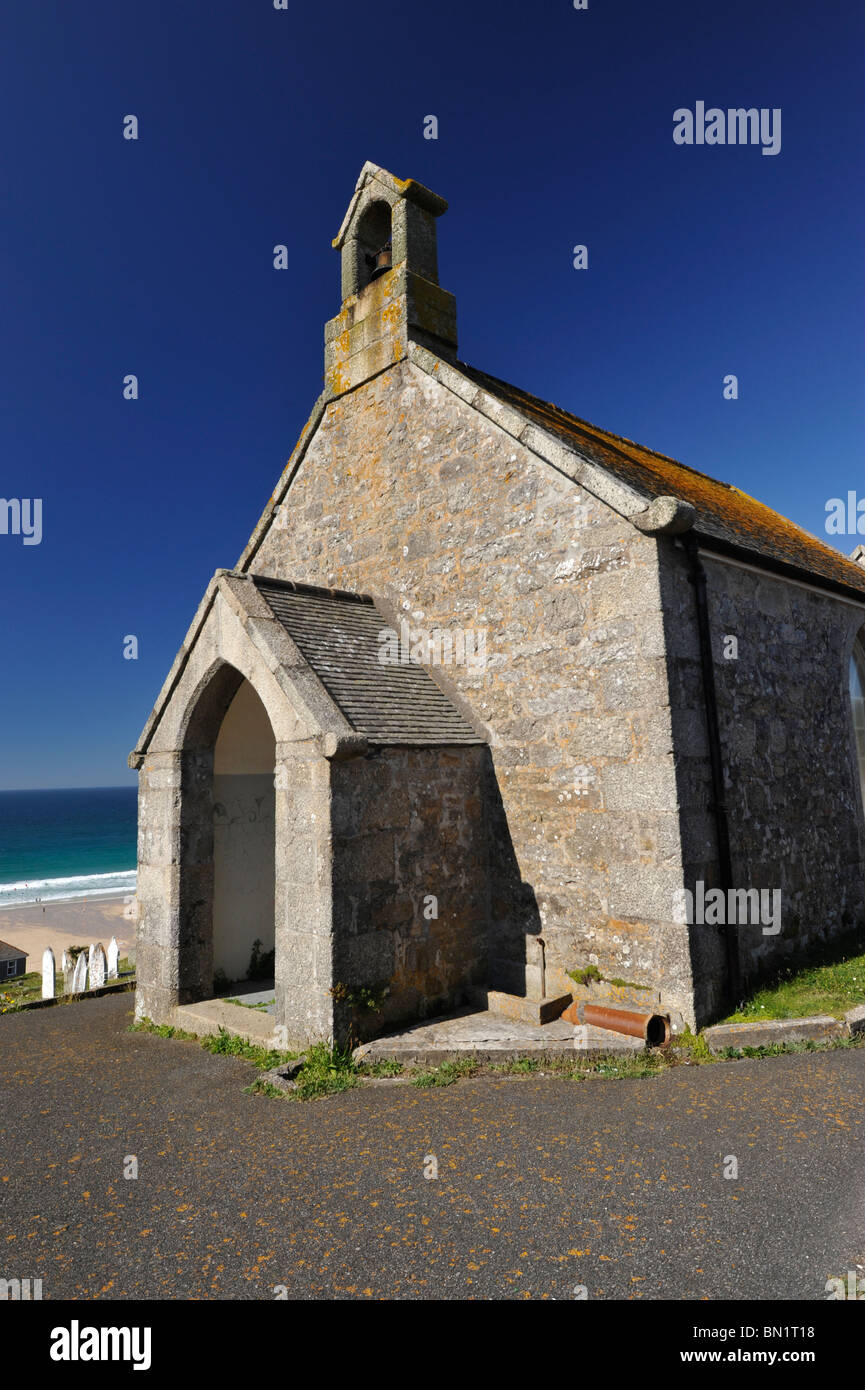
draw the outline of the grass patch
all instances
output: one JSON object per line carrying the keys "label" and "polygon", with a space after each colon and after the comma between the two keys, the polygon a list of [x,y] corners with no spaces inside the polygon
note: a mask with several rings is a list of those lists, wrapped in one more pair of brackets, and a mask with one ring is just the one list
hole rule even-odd
{"label": "grass patch", "polygon": [[261,1070],[269,1070],[285,1062],[295,1060],[302,1054],[295,1052],[268,1049],[258,1044],[253,1044],[220,1028],[217,1034],[200,1037],[199,1041],[202,1047],[214,1054],[238,1057],[251,1062]]}
{"label": "grass patch", "polygon": [[810,1039],[795,1040],[785,1044],[776,1044],[756,1047],[746,1046],[739,1048],[728,1047],[721,1050],[716,1056],[721,1059],[732,1060],[743,1058],[761,1058],[800,1053],[809,1053],[861,1047],[865,1040],[860,1034],[856,1036],[835,1038],[817,1041]]}
{"label": "grass patch", "polygon": [[688,1027],[681,1033],[673,1035],[672,1044],[673,1049],[689,1048],[690,1054],[690,1060],[694,1062],[711,1062],[717,1059],[711,1051],[705,1038],[702,1034],[694,1035]]}
{"label": "grass patch", "polygon": [[252,1004],[247,1003],[241,998],[232,997],[230,998],[225,998],[223,1002],[256,1011],[262,1012],[266,1012],[268,1007],[268,1003],[274,1003],[274,1000],[266,1001],[262,1001]]}
{"label": "grass patch", "polygon": [[358,1069],[348,1049],[341,1049],[321,1043],[315,1045],[308,1050],[301,1070],[297,1079],[297,1086],[292,1095],[299,1099],[306,1100],[344,1091],[358,1084]]}
{"label": "grass patch", "polygon": [[841,1017],[848,1010],[865,1002],[865,952],[859,951],[835,963],[808,965],[797,970],[789,968],[771,982],[753,992],[738,1009],[719,1021],[727,1023],[750,1022],[759,1019],[799,1018],[820,1013]]}
{"label": "grass patch", "polygon": [[634,1079],[657,1075],[678,1062],[659,1050],[632,1055],[613,1056],[586,1061],[579,1061],[565,1054],[540,1058],[532,1057],[512,1059],[502,1063],[490,1065],[489,1070],[502,1075],[525,1075],[538,1074],[570,1080],[579,1081],[591,1076],[622,1079]]}
{"label": "grass patch", "polygon": [[576,1079],[581,1079],[586,1076],[596,1076],[620,1079],[642,1079],[660,1074],[669,1069],[671,1063],[662,1053],[652,1051],[618,1058],[607,1058],[583,1064],[574,1070],[580,1074]]}
{"label": "grass patch", "polygon": [[141,1031],[164,1038],[196,1041],[206,1050],[213,1054],[236,1057],[250,1062],[260,1070],[269,1070],[286,1062],[296,1060],[302,1053],[272,1050],[248,1042],[238,1037],[229,1034],[222,1027],[217,1034],[202,1036],[195,1035],[169,1025],[156,1025],[149,1018],[132,1023],[130,1031]]}
{"label": "grass patch", "polygon": [[435,1067],[419,1072],[412,1076],[412,1084],[420,1088],[452,1085],[462,1077],[475,1075],[478,1070],[479,1064],[475,1059],[466,1057],[453,1061],[445,1061]]}
{"label": "grass patch", "polygon": [[356,1069],[358,1074],[365,1077],[382,1078],[391,1078],[401,1075],[404,1069],[403,1064],[394,1060],[384,1059],[370,1063],[358,1063]]}
{"label": "grass patch", "polygon": [[284,1093],[281,1089],[259,1077],[249,1086],[243,1088],[245,1094],[263,1095],[272,1098],[279,1099],[283,1098]]}
{"label": "grass patch", "polygon": [[309,1099],[346,1090],[357,1084],[358,1070],[349,1051],[318,1044],[308,1049],[306,1053],[274,1050],[250,1043],[220,1028],[217,1034],[197,1036],[168,1025],[156,1025],[149,1018],[132,1023],[130,1031],[142,1031],[159,1037],[196,1041],[211,1054],[235,1057],[249,1062],[262,1071],[269,1071],[287,1062],[304,1058],[295,1089],[288,1094],[261,1078],[257,1078],[245,1092],[282,1098],[287,1094],[292,1098]]}
{"label": "grass patch", "polygon": [[142,1031],[155,1036],[186,1041],[198,1041],[197,1036],[168,1025],[157,1025],[148,1020],[142,1020],[134,1023],[130,1026],[130,1031]]}
{"label": "grass patch", "polygon": [[[0,1013],[12,1012],[21,1005],[41,998],[41,992],[42,980],[41,971],[32,971],[13,979],[4,981],[3,989],[0,993]],[[56,974],[62,979],[59,969]]]}
{"label": "grass patch", "polygon": [[533,1074],[539,1072],[544,1064],[541,1060],[535,1057],[525,1057],[521,1058],[509,1059],[501,1063],[490,1064],[490,1071],[506,1075],[512,1075]]}

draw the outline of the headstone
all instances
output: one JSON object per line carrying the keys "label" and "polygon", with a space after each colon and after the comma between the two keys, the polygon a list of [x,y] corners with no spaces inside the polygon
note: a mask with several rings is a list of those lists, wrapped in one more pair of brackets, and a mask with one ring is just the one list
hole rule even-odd
{"label": "headstone", "polygon": [[74,968],[74,960],[64,948],[62,955],[61,962],[61,972],[63,976],[65,993],[71,993]]}
{"label": "headstone", "polygon": [[77,958],[73,975],[72,984],[70,992],[76,994],[85,990],[87,986],[87,970],[88,960],[87,953],[82,950],[79,954]]}
{"label": "headstone", "polygon": [[42,991],[41,998],[46,999],[53,999],[55,995],[55,958],[51,948],[46,948],[43,953],[42,966]]}
{"label": "headstone", "polygon": [[118,979],[119,949],[116,937],[112,936],[107,953],[107,979]]}
{"label": "headstone", "polygon": [[94,989],[104,987],[106,976],[106,956],[101,941],[89,947],[89,988]]}

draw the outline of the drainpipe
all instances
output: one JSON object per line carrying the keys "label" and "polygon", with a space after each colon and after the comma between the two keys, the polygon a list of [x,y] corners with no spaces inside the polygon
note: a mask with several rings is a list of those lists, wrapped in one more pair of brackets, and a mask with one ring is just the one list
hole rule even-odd
{"label": "drainpipe", "polygon": [[[692,505],[675,496],[665,495],[654,499],[646,508],[628,516],[632,523],[645,534],[681,536],[689,564],[689,580],[694,586],[696,605],[702,679],[712,785],[712,810],[714,815],[721,885],[727,902],[729,889],[733,886],[729,830],[725,802],[722,746],[718,713],[707,596],[707,576],[699,556],[698,544],[693,528],[697,513]],[[725,935],[728,995],[735,1006],[741,997],[741,975],[736,924],[726,923]]]}
{"label": "drainpipe", "polygon": [[[711,643],[711,634],[707,596],[707,576],[699,555],[698,542],[692,530],[683,535],[683,543],[689,562],[689,580],[694,586],[696,605],[703,689],[712,784],[712,809],[714,814],[721,886],[728,903],[733,881],[729,829],[725,799],[722,749]],[[725,932],[728,994],[735,1006],[741,997],[741,975],[736,924],[727,922]]]}

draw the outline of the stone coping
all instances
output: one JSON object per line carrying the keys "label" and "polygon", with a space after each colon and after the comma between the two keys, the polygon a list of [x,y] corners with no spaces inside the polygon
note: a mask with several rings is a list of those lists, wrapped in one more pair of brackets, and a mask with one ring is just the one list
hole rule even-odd
{"label": "stone coping", "polygon": [[702,1034],[714,1054],[727,1048],[768,1047],[809,1040],[819,1042],[846,1037],[865,1031],[865,1005],[848,1011],[841,1020],[827,1013],[797,1018],[756,1020],[739,1023],[729,1023],[714,1025],[703,1030]]}

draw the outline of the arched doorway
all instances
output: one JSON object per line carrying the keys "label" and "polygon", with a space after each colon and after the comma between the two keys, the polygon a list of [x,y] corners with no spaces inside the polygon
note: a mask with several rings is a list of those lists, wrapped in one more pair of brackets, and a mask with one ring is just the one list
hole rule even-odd
{"label": "arched doorway", "polygon": [[[170,984],[176,970],[176,1001],[183,1005],[211,999],[248,976],[254,941],[259,940],[262,954],[275,950],[275,784],[276,740],[271,720],[253,684],[234,666],[223,660],[206,674],[194,695],[182,727],[182,748],[179,753],[180,789],[178,810],[179,855],[171,876],[177,883],[176,909],[169,905],[168,922],[172,961],[165,963]],[[176,910],[176,939],[170,924]]]}
{"label": "arched doorway", "polygon": [[248,979],[255,951],[262,970],[261,956],[272,960],[266,975],[273,979],[272,961],[275,945],[274,912],[275,861],[274,856],[275,821],[274,770],[276,755],[275,736],[266,711],[250,682],[243,678],[225,713],[214,744],[212,800],[213,806],[213,890],[212,925],[214,991],[218,993],[232,982]]}

